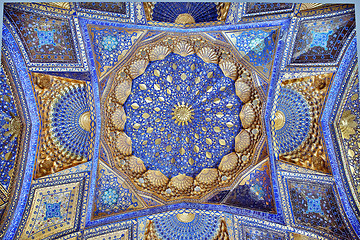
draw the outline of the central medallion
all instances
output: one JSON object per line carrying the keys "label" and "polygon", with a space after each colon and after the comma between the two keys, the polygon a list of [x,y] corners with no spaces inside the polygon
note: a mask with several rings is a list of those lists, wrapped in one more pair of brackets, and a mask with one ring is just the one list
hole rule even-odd
{"label": "central medallion", "polygon": [[146,168],[154,170],[160,169],[166,176],[171,177],[181,174],[194,177],[204,168],[212,168],[217,166],[224,155],[228,154],[234,150],[234,139],[241,129],[239,114],[242,104],[235,91],[234,81],[224,75],[218,64],[206,63],[199,56],[191,55],[185,57],[171,53],[162,60],[154,61],[149,64],[143,74],[132,80],[132,91],[124,106],[127,118],[125,132],[132,139],[133,155],[143,160]]}
{"label": "central medallion", "polygon": [[176,124],[181,125],[188,125],[189,121],[191,123],[194,118],[193,115],[194,115],[194,111],[190,105],[186,103],[182,102],[181,104],[179,103],[173,107],[172,111],[174,111],[170,114],[173,115],[172,119],[174,119]]}
{"label": "central medallion", "polygon": [[127,175],[137,188],[155,194],[165,200],[203,197],[216,187],[229,187],[240,173],[252,166],[257,155],[253,150],[260,142],[262,131],[259,115],[262,108],[262,103],[252,81],[250,72],[238,63],[227,48],[217,48],[198,35],[198,38],[166,37],[144,46],[118,70],[106,101],[106,131],[106,143],[112,151],[115,167]]}

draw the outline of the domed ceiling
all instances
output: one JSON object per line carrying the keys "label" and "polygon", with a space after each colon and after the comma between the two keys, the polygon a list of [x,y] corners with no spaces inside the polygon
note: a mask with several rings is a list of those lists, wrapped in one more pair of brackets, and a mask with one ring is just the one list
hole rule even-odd
{"label": "domed ceiling", "polygon": [[5,3],[3,18],[0,81],[1,170],[0,177],[0,236],[4,239],[205,239],[358,239],[360,235],[359,188],[360,125],[358,72],[354,4],[289,3],[141,2],[51,2],[45,3]]}

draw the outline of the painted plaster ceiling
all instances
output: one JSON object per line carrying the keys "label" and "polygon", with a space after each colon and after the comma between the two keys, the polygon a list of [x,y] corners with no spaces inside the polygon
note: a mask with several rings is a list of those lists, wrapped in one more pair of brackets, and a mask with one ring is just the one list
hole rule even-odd
{"label": "painted plaster ceiling", "polygon": [[355,12],[353,4],[288,3],[142,2],[51,2],[45,3],[8,3],[4,4],[0,77],[0,213],[1,221],[0,236],[4,239],[236,239],[359,239],[359,181],[360,133],[359,88],[355,26]]}

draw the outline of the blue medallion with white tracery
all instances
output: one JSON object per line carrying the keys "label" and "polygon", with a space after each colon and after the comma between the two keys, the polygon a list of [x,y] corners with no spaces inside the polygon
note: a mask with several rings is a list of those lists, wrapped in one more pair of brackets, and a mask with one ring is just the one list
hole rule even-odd
{"label": "blue medallion with white tracery", "polygon": [[172,53],[163,60],[152,62],[148,65],[145,73],[133,80],[132,92],[124,105],[127,118],[125,131],[132,140],[133,154],[143,160],[147,168],[155,170],[160,169],[166,175],[170,177],[180,174],[186,174],[193,177],[204,168],[216,167],[224,156],[234,150],[234,139],[241,128],[239,113],[242,105],[239,98],[235,95],[234,83],[232,79],[225,77],[218,65],[204,62],[196,54],[185,57]]}
{"label": "blue medallion with white tracery", "polygon": [[89,143],[88,140],[91,132],[81,127],[80,122],[81,117],[87,114],[90,110],[87,99],[87,93],[85,85],[84,87],[73,87],[60,98],[56,102],[52,107],[50,112],[51,124],[51,133],[56,140],[59,146],[62,150],[64,148],[71,153],[81,157],[87,157]]}
{"label": "blue medallion with white tracery", "polygon": [[188,222],[183,222],[179,220],[176,214],[172,213],[165,213],[163,217],[154,219],[155,228],[161,239],[168,240],[172,239],[185,240],[204,240],[213,239],[217,232],[218,228],[219,217],[215,215],[210,213],[206,214],[195,213],[192,221]]}
{"label": "blue medallion with white tracery", "polygon": [[282,119],[283,123],[282,125],[277,127],[275,136],[277,144],[279,148],[279,152],[282,153],[290,152],[296,149],[305,140],[308,135],[310,129],[311,119],[310,110],[308,104],[302,95],[291,89],[287,88],[281,88],[279,96],[277,100],[276,108],[276,112],[275,114],[278,119]]}

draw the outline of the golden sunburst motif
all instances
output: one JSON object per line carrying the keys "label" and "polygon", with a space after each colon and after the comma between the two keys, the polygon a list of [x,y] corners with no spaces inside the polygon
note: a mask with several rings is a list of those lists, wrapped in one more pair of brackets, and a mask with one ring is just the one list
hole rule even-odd
{"label": "golden sunburst motif", "polygon": [[182,13],[184,14],[179,14],[175,21],[175,23],[180,24],[191,24],[195,23],[195,19],[189,14],[187,13]]}
{"label": "golden sunburst motif", "polygon": [[181,102],[183,103],[179,103],[173,107],[172,111],[174,111],[170,114],[173,115],[172,119],[174,119],[176,124],[181,125],[188,125],[189,121],[191,123],[194,118],[194,109],[192,109],[192,105],[191,107],[188,103]]}
{"label": "golden sunburst motif", "polygon": [[355,130],[353,130],[357,127],[357,123],[353,120],[355,120],[356,116],[351,113],[351,110],[345,110],[343,114],[340,121],[340,130],[344,139],[350,139],[350,135],[355,134]]}

